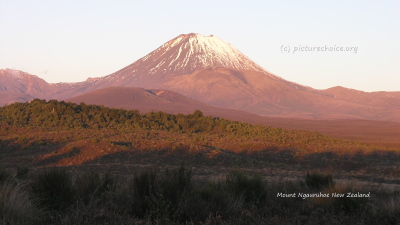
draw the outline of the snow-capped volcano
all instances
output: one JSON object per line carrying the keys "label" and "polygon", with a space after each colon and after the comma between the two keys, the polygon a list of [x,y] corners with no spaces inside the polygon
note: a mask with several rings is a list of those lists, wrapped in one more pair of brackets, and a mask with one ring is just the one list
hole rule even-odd
{"label": "snow-capped volcano", "polygon": [[[117,85],[128,86],[137,86],[149,88],[155,88],[161,82],[165,81],[166,78],[180,75],[189,74],[197,70],[213,67],[221,67],[240,70],[248,70],[260,72],[266,72],[263,68],[259,66],[230,44],[213,35],[205,36],[195,33],[183,34],[167,42],[147,55],[128,66],[102,79],[110,79],[122,81]],[[137,85],[132,84],[137,83]]]}
{"label": "snow-capped volcano", "polygon": [[161,72],[170,73],[177,75],[190,73],[196,70],[212,67],[223,67],[233,69],[245,70],[264,71],[264,69],[259,66],[248,58],[238,50],[230,44],[212,35],[208,36],[204,36],[200,34],[191,33],[186,35],[180,35],[174,39],[166,43],[156,50],[136,62],[136,65],[143,63],[147,65],[146,69],[151,73]]}
{"label": "snow-capped volcano", "polygon": [[[0,104],[8,104],[14,101],[26,101],[36,97],[50,99],[59,99],[63,100],[108,87],[139,87],[145,89],[161,89],[175,92],[197,101],[220,107],[240,110],[260,115],[270,115],[307,118],[355,118],[400,121],[399,100],[398,93],[371,94],[351,91],[336,88],[328,90],[318,90],[289,81],[268,72],[251,60],[230,44],[214,36],[205,36],[198,34],[193,33],[180,35],[162,45],[147,55],[122,69],[107,76],[89,79],[83,82],[50,84],[32,75],[24,75],[20,72],[9,70],[0,71]],[[131,98],[132,94],[126,96],[119,94],[118,98]],[[160,101],[152,101],[152,105]]]}

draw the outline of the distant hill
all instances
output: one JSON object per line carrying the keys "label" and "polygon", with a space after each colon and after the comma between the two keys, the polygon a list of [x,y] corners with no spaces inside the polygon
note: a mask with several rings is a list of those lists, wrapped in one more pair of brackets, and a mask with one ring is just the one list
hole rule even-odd
{"label": "distant hill", "polygon": [[0,69],[0,106],[2,105],[9,104],[15,102],[24,102],[29,101],[35,98],[45,98],[49,97],[53,94],[56,89],[53,85],[48,83],[42,79],[34,75],[29,74],[21,71],[8,69]]}
{"label": "distant hill", "polygon": [[314,130],[330,136],[353,140],[358,140],[371,142],[392,143],[400,143],[398,138],[400,135],[400,123],[385,121],[362,120],[356,119],[340,119],[320,120],[278,117],[265,116],[261,116],[234,109],[230,109],[212,106],[192,99],[172,91],[164,90],[147,90],[140,88],[118,87],[111,87],[109,88],[101,89],[66,100],[77,104],[81,103],[101,105],[108,107],[139,110],[141,112],[162,111],[175,114],[180,113],[188,114],[192,113],[196,110],[201,110],[206,115],[241,121],[253,124],[260,124],[287,129],[308,130]]}
{"label": "distant hill", "polygon": [[79,104],[79,103],[83,102],[87,104],[91,104],[102,105],[107,107],[128,109],[129,110],[138,110],[143,113],[149,112],[160,111],[176,114],[181,113],[187,114],[192,113],[196,110],[201,110],[206,115],[210,115],[218,117],[223,117],[229,119],[239,119],[256,116],[256,115],[238,110],[222,108],[206,104],[192,99],[175,92],[167,90],[146,90],[142,88],[128,87],[109,87],[84,94],[65,100],[67,101]]}
{"label": "distant hill", "polygon": [[[122,69],[104,77],[90,78],[83,82],[50,84],[39,78],[21,71],[9,70],[0,70],[0,89],[2,98],[0,104],[4,105],[14,101],[28,101],[33,98],[66,100],[98,90],[111,87],[125,87],[144,88],[140,93],[138,88],[134,94],[131,89],[130,95],[139,98],[130,103],[120,92],[108,90],[107,95],[117,96],[103,96],[104,101],[97,100],[93,95],[81,96],[79,101],[89,101],[93,103],[106,104],[110,106],[127,108],[130,104],[145,111],[160,109],[175,113],[186,113],[193,110],[193,105],[199,106],[200,102],[213,106],[239,110],[258,115],[291,118],[316,119],[349,119],[393,121],[400,122],[400,92],[377,92],[369,93],[340,87],[336,87],[325,90],[319,90],[289,81],[271,73],[258,65],[233,46],[213,35],[205,36],[199,34],[192,33],[180,35],[165,43],[145,56]],[[159,90],[177,97],[179,92],[181,101],[184,95],[192,100],[186,99],[185,103],[164,98],[156,92],[148,91],[146,95],[145,90]],[[104,91],[95,92],[95,95],[101,95]]]}
{"label": "distant hill", "polygon": [[30,95],[25,93],[9,91],[4,91],[0,92],[0,106],[8,105],[17,102],[28,102],[34,99],[35,98]]}

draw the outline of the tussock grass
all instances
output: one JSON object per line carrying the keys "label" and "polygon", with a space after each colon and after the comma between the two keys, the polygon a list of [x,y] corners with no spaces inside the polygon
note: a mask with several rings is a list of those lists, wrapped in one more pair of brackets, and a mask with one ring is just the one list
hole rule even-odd
{"label": "tussock grass", "polygon": [[8,171],[1,167],[0,168],[0,184],[1,184],[12,177],[12,174]]}
{"label": "tussock grass", "polygon": [[[369,190],[362,186],[349,183],[336,183],[331,176],[320,174],[308,175],[297,181],[273,181],[267,182],[260,175],[251,175],[239,170],[233,170],[223,178],[212,180],[193,180],[191,171],[182,166],[177,168],[162,170],[145,170],[134,173],[129,181],[119,181],[109,173],[102,174],[91,172],[75,175],[60,168],[47,170],[35,176],[8,179],[0,185],[0,216],[2,224],[297,224],[398,224],[400,220],[400,193],[385,191],[381,189]],[[278,197],[276,193],[315,193],[330,194],[330,197]],[[347,192],[356,193],[372,193],[369,198],[346,198]],[[309,177],[321,183],[317,189],[308,183]],[[345,194],[341,197],[334,197],[331,193]]]}
{"label": "tussock grass", "polygon": [[33,193],[38,196],[41,206],[50,210],[62,211],[66,209],[71,206],[75,199],[74,200],[75,195],[73,187],[72,178],[69,173],[65,170],[56,168],[46,171],[38,176],[32,183],[32,189]]}
{"label": "tussock grass", "polygon": [[39,222],[41,217],[44,213],[39,207],[37,202],[30,193],[29,188],[26,182],[18,182],[15,180],[10,178],[2,184],[0,186],[0,220],[2,224],[30,224],[34,223]]}
{"label": "tussock grass", "polygon": [[315,172],[311,173],[307,173],[305,178],[305,182],[308,187],[314,189],[319,190],[324,188],[328,188],[335,185],[334,184],[333,179],[331,175],[326,175]]}

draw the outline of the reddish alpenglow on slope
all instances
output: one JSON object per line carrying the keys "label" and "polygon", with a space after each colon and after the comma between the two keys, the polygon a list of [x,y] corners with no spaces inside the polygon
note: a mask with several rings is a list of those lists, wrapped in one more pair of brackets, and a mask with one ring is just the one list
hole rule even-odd
{"label": "reddish alpenglow on slope", "polygon": [[[212,35],[208,36],[204,36],[200,34],[191,33],[186,35],[180,35],[164,44],[154,51],[132,64],[132,66],[139,66],[138,71],[152,73],[160,73],[177,75],[181,75],[191,73],[197,70],[212,67],[222,67],[243,70],[251,70],[261,72],[265,70],[259,66],[230,44]],[[144,67],[143,69],[139,67]]]}
{"label": "reddish alpenglow on slope", "polygon": [[[338,88],[323,90],[319,90],[292,82],[286,80],[267,71],[259,66],[230,44],[212,35],[204,36],[200,34],[191,33],[180,35],[162,45],[147,55],[122,69],[107,76],[88,79],[82,82],[49,84],[34,75],[29,79],[21,79],[17,76],[9,75],[13,70],[2,70],[0,87],[2,99],[0,104],[8,104],[13,101],[28,101],[33,98],[55,99],[63,100],[108,87],[139,87],[145,89],[158,89],[172,91],[206,104],[221,107],[239,110],[254,114],[284,117],[316,119],[359,119],[400,121],[400,96],[398,92],[391,92],[369,93],[351,90],[344,88],[338,92]],[[164,105],[159,107],[155,106],[151,109],[165,109]],[[10,91],[18,93],[9,94]],[[188,111],[182,109],[182,113]]]}
{"label": "reddish alpenglow on slope", "polygon": [[220,67],[241,70],[248,70],[260,72],[266,71],[230,44],[212,35],[208,36],[204,36],[200,34],[191,33],[189,34],[183,34],[167,42],[155,50],[128,66],[110,75],[99,79],[113,82],[119,86],[139,86],[145,88],[156,88],[162,83],[171,77],[189,74],[197,70],[215,67]]}

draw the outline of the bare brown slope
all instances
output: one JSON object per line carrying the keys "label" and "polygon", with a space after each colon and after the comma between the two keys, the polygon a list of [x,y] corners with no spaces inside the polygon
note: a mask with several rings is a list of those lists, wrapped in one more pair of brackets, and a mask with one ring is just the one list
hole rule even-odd
{"label": "bare brown slope", "polygon": [[400,109],[400,92],[382,92],[384,91],[376,92],[367,92],[346,88],[339,86],[324,90],[324,92],[332,96],[333,98],[355,103],[367,105],[377,107],[381,107],[391,109],[396,109],[396,110]]}
{"label": "bare brown slope", "polygon": [[226,109],[205,104],[189,98],[175,92],[167,90],[146,90],[141,88],[127,87],[108,87],[110,88],[101,89],[65,100],[75,103],[79,103],[83,102],[89,104],[103,105],[107,107],[120,108],[131,110],[138,110],[141,112],[162,111],[175,114],[182,113],[187,114],[192,113],[196,110],[201,110],[204,114],[219,117],[223,117],[229,119],[236,119],[248,116],[250,117],[255,115],[237,110]]}
{"label": "bare brown slope", "polygon": [[51,84],[51,97],[46,93],[33,94],[34,97],[45,98],[51,98],[63,100],[99,89],[115,86],[140,87],[147,89],[154,89],[171,77],[178,76],[194,72],[194,71],[210,67],[224,67],[236,69],[245,69],[257,71],[266,71],[259,66],[230,44],[212,35],[208,36],[204,36],[199,34],[192,33],[190,34],[182,34],[167,42],[140,59],[122,69],[104,77],[90,78],[83,82],[71,83],[63,83]]}
{"label": "bare brown slope", "polygon": [[35,99],[33,97],[27,94],[18,92],[6,91],[0,91],[0,107],[2,106],[11,104],[17,102],[27,102],[33,100],[31,99]]}
{"label": "bare brown slope", "polygon": [[393,93],[393,97],[382,96],[392,93],[379,93],[367,94],[352,90],[335,88],[322,91],[287,81],[266,71],[248,58],[228,43],[213,36],[203,36],[199,34],[185,34],[177,37],[167,42],[152,52],[128,66],[114,73],[104,77],[89,79],[85,82],[49,84],[35,76],[22,76],[20,71],[7,77],[8,81],[0,83],[10,83],[0,88],[28,94],[34,97],[48,99],[53,98],[62,100],[100,89],[113,86],[141,87],[147,89],[156,89],[171,90],[205,103],[216,106],[236,109],[256,114],[286,117],[337,119],[360,119],[400,121],[400,104],[397,100],[399,93]]}
{"label": "bare brown slope", "polygon": [[263,116],[259,117],[248,118],[247,122],[258,124],[262,124],[285,129],[308,130],[313,130],[332,137],[341,138],[351,140],[361,141],[369,143],[382,143],[387,145],[400,147],[400,123],[396,122],[386,121],[364,120],[354,119],[339,119],[325,120],[290,118],[284,118]]}
{"label": "bare brown slope", "polygon": [[162,111],[175,114],[180,113],[191,113],[195,110],[201,110],[204,114],[228,119],[237,120],[254,124],[260,124],[287,129],[310,130],[314,130],[330,136],[352,140],[357,140],[366,142],[399,144],[400,128],[400,123],[385,121],[357,120],[316,120],[310,119],[288,118],[261,116],[237,110],[223,108],[211,106],[197,101],[172,91],[164,90],[145,90],[141,88],[117,87],[110,87],[85,94],[66,100],[76,103],[84,102],[88,104],[94,104],[117,108],[134,109],[144,112],[157,111]]}
{"label": "bare brown slope", "polygon": [[245,69],[257,71],[266,71],[247,57],[233,46],[213,35],[208,36],[204,36],[200,34],[191,33],[189,34],[182,34],[167,42],[145,56],[124,68],[114,73],[104,77],[90,79],[98,88],[104,88],[110,86],[118,86],[141,87],[148,89],[153,89],[158,87],[169,78],[191,73],[197,70],[212,67],[223,67],[237,69]]}
{"label": "bare brown slope", "polygon": [[[15,93],[26,94],[25,96],[30,96],[38,98],[49,99],[51,94],[55,90],[53,86],[42,79],[34,75],[29,74],[18,70],[6,69],[0,69],[0,92],[4,92],[1,96],[8,96],[7,98],[11,99],[13,95],[18,95]],[[18,96],[24,96],[20,95]],[[18,101],[18,99],[15,100]]]}
{"label": "bare brown slope", "polygon": [[190,74],[172,78],[160,86],[161,88],[175,91],[191,98],[213,105],[224,107],[237,109],[260,115],[278,115],[284,117],[344,119],[357,119],[384,120],[389,118],[398,121],[396,116],[400,111],[400,107],[386,108],[382,106],[373,105],[369,105],[363,102],[347,101],[344,99],[337,99],[328,93],[290,82],[261,72],[237,70],[222,68],[207,68]]}

